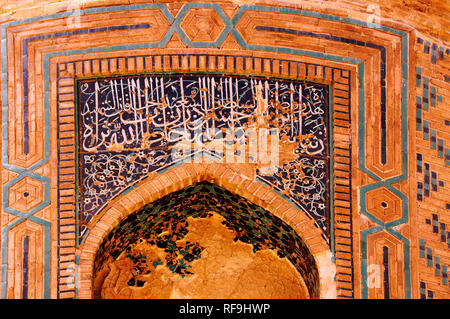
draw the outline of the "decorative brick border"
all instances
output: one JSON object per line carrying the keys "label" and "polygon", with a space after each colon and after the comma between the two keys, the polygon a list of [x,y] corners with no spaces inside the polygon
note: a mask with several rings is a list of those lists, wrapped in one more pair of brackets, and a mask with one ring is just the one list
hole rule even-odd
{"label": "decorative brick border", "polygon": [[261,183],[251,180],[234,167],[228,164],[216,163],[205,164],[185,163],[168,170],[149,179],[120,198],[104,211],[90,230],[81,249],[79,259],[79,277],[78,298],[92,298],[92,281],[94,260],[99,246],[106,235],[122,220],[148,203],[200,181],[209,181],[243,197],[269,211],[284,221],[296,231],[304,241],[315,259],[319,271],[321,298],[336,298],[336,284],[334,280],[335,266],[331,261],[331,252],[320,231],[306,214],[294,208],[289,202],[274,191]]}

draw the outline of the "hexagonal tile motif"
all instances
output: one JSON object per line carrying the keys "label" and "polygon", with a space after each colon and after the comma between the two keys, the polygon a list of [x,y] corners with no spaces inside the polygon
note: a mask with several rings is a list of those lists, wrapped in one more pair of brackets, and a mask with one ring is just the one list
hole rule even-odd
{"label": "hexagonal tile motif", "polygon": [[391,222],[398,219],[402,217],[401,198],[396,195],[391,191],[384,187],[370,191],[366,193],[366,207],[368,212],[380,220],[385,223]]}
{"label": "hexagonal tile motif", "polygon": [[9,207],[17,210],[22,212],[26,212],[32,209],[41,203],[44,199],[44,183],[30,177],[25,177],[9,188]]}
{"label": "hexagonal tile motif", "polygon": [[218,14],[215,9],[203,8],[194,8],[189,10],[184,18],[180,24],[180,26],[189,38],[191,41],[200,42],[215,42],[226,27],[224,23]]}

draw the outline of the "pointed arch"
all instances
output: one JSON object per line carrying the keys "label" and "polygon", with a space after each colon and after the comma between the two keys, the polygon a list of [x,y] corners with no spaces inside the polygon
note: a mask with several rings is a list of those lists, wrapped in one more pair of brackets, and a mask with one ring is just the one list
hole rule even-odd
{"label": "pointed arch", "polygon": [[256,181],[246,174],[245,163],[241,168],[221,163],[203,163],[185,163],[169,169],[161,173],[149,177],[132,190],[121,195],[109,205],[94,219],[88,225],[89,232],[79,250],[79,271],[78,294],[79,298],[92,298],[93,265],[97,251],[105,236],[126,217],[144,206],[169,194],[201,181],[208,181],[242,197],[263,208],[279,218],[292,228],[303,240],[314,259],[319,273],[319,282],[320,298],[336,298],[336,288],[334,280],[335,271],[335,265],[332,261],[332,254],[328,245],[322,236],[322,232],[314,225],[314,221],[308,217],[306,213],[297,209],[286,199],[269,187]]}

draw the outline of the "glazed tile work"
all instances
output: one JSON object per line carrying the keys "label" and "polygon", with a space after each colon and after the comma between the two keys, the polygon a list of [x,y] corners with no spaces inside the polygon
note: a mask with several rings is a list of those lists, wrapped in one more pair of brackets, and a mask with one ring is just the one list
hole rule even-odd
{"label": "glazed tile work", "polygon": [[[202,218],[210,216],[210,211],[217,212],[225,218],[224,224],[230,229],[234,231],[235,236],[234,240],[253,245],[253,252],[266,249],[276,250],[278,256],[287,258],[296,268],[304,279],[312,298],[319,297],[318,274],[314,259],[303,241],[296,232],[280,219],[267,211],[245,199],[209,182],[202,182],[166,196],[144,207],[140,210],[130,215],[111,231],[101,244],[97,253],[94,266],[94,273],[98,273],[109,258],[115,259],[134,245],[143,241],[164,249],[166,253],[166,260],[143,260],[142,256],[126,255],[134,261],[136,273],[146,273],[159,266],[168,267],[171,271],[184,277],[192,274],[189,270],[195,260],[202,258],[202,247],[195,243],[183,240],[188,231],[187,217]],[[128,285],[133,286],[139,283],[132,277]]]}
{"label": "glazed tile work", "polygon": [[[327,207],[327,169],[328,165],[327,116],[328,100],[326,88],[322,86],[289,81],[252,78],[220,77],[197,75],[180,75],[167,77],[160,76],[94,80],[79,82],[79,122],[80,134],[79,143],[80,165],[80,222],[83,226],[113,198],[149,174],[166,168],[176,163],[191,160],[200,153],[211,153],[225,158],[225,145],[242,158],[240,162],[258,163],[258,153],[250,150],[252,127],[257,135],[256,127],[266,129],[265,134],[278,134],[280,149],[272,146],[266,155],[276,157],[282,148],[291,152],[284,157],[288,160],[273,163],[273,174],[256,171],[257,177],[287,195],[307,213],[313,217],[327,236],[329,232]],[[218,142],[222,144],[222,150],[213,149]],[[182,143],[191,143],[188,148],[182,148]],[[84,235],[85,227],[81,227],[80,236]]]}
{"label": "glazed tile work", "polygon": [[[1,298],[92,298],[94,259],[103,240],[126,217],[163,198],[205,180],[245,199],[283,221],[300,237],[316,262],[320,298],[450,298],[448,284],[450,206],[449,185],[450,144],[448,108],[450,82],[447,2],[432,1],[433,6],[407,0],[399,6],[387,1],[360,3],[339,0],[294,2],[256,1],[214,1],[204,2],[112,0],[58,1],[27,7],[24,2],[2,6],[0,23],[2,130],[1,286]],[[165,144],[159,138],[175,128],[193,125],[184,118],[183,105],[150,96],[162,93],[170,97],[188,96],[197,116],[212,115],[200,121],[205,126],[217,125],[223,128],[232,123],[250,133],[249,126],[268,133],[266,139],[280,143],[278,170],[256,158],[253,163],[224,163],[225,156],[210,143],[201,152],[172,141]],[[210,85],[222,81],[240,116],[239,120],[217,103],[218,90]],[[290,99],[270,104],[268,111],[257,107],[265,95],[276,101],[277,87]],[[122,107],[120,125],[106,122],[113,105]],[[306,101],[317,127],[295,106],[299,100]],[[174,250],[200,256],[196,245]],[[125,258],[140,267],[145,263],[140,255]],[[190,91],[180,77],[196,85],[199,95]],[[241,89],[261,82],[256,94]],[[153,130],[162,123],[173,125],[172,129]],[[206,157],[213,163],[194,163]],[[248,92],[234,99],[236,92]],[[248,148],[248,138],[240,140]]]}
{"label": "glazed tile work", "polygon": [[416,137],[417,143],[415,163],[416,167],[416,193],[419,230],[417,242],[419,249],[415,254],[418,258],[420,287],[420,299],[449,298],[448,268],[450,264],[450,233],[448,227],[450,222],[449,213],[450,205],[448,171],[450,164],[450,144],[448,106],[449,96],[448,92],[449,74],[448,68],[449,52],[448,45],[429,37],[424,34],[419,34],[416,40],[415,47],[418,57],[416,69],[415,93],[416,97]]}

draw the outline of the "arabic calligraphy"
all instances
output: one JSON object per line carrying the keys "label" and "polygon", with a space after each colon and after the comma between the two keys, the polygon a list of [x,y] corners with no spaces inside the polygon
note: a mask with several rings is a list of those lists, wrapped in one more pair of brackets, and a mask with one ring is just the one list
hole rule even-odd
{"label": "arabic calligraphy", "polygon": [[298,157],[293,161],[282,164],[277,173],[270,176],[258,174],[261,179],[265,181],[283,194],[289,196],[296,203],[303,207],[308,214],[313,217],[320,226],[325,230],[327,229],[326,207],[327,191],[326,175],[327,168],[326,161],[322,159],[303,157]]}
{"label": "arabic calligraphy", "polygon": [[[322,228],[326,230],[326,166],[328,153],[327,146],[327,91],[323,86],[295,81],[246,77],[199,75],[154,75],[79,81],[79,140],[81,199],[80,208],[82,227],[105,206],[108,201],[151,173],[198,153],[199,145],[207,149],[217,142],[248,145],[252,133],[255,129],[277,130],[277,137],[284,149],[292,153],[289,160],[278,164],[275,172],[268,173],[260,169],[257,173],[261,179],[285,193],[311,213]],[[177,152],[183,142],[195,145],[189,152]]]}

